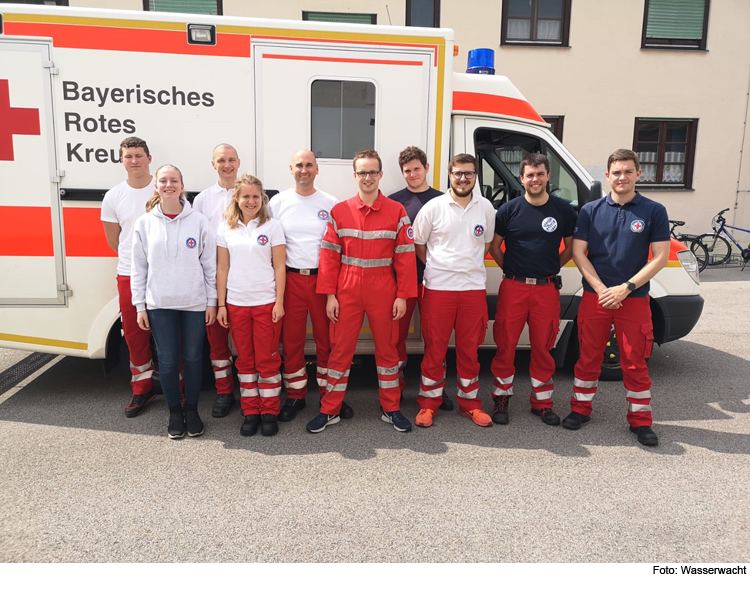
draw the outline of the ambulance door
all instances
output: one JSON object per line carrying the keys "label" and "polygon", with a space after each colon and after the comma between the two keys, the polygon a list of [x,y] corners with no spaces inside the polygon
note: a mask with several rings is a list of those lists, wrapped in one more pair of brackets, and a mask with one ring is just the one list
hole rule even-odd
{"label": "ambulance door", "polygon": [[66,302],[57,172],[53,116],[51,73],[52,68],[50,46],[44,42],[23,42],[0,40],[0,307],[60,305]]}

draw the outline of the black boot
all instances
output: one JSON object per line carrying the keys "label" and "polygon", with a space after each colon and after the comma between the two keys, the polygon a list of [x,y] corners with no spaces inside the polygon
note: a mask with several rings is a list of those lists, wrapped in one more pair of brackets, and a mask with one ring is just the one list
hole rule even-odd
{"label": "black boot", "polygon": [[261,414],[261,420],[260,431],[263,436],[272,436],[278,434],[278,429],[277,416],[272,414]]}
{"label": "black boot", "polygon": [[182,406],[177,406],[173,407],[169,407],[169,411],[168,436],[171,439],[179,439],[184,437],[186,428],[185,421],[185,417],[183,411]]}
{"label": "black boot", "polygon": [[184,408],[185,410],[185,418],[188,436],[195,437],[202,435],[204,432],[204,425],[198,413],[197,404],[186,404]]}

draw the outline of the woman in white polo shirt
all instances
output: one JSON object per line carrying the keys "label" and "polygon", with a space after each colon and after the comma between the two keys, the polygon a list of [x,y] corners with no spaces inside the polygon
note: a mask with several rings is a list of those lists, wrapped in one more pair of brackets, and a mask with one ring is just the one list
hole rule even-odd
{"label": "woman in white polo shirt", "polygon": [[281,389],[280,358],[278,353],[286,278],[285,263],[285,238],[281,224],[269,216],[267,201],[260,179],[251,175],[242,175],[236,182],[232,201],[227,209],[225,222],[220,226],[217,236],[217,258],[218,322],[229,329],[238,355],[236,363],[240,381],[242,411],[245,418],[239,433],[244,436],[254,435],[260,426],[261,434],[269,436],[278,433],[279,394]]}

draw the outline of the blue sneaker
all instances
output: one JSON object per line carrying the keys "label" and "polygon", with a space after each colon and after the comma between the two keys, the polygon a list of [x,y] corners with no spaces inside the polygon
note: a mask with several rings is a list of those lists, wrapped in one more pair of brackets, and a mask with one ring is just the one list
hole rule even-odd
{"label": "blue sneaker", "polygon": [[394,429],[401,432],[406,432],[412,430],[412,423],[399,411],[388,412],[383,411],[381,419],[385,422],[393,424]]}
{"label": "blue sneaker", "polygon": [[316,417],[311,420],[306,426],[306,430],[310,433],[318,433],[323,431],[329,425],[337,423],[340,421],[339,415],[328,415],[320,412]]}

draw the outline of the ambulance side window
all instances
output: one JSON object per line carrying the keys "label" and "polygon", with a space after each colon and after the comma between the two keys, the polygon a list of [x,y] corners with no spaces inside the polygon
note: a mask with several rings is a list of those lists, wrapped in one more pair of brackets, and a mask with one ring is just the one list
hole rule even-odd
{"label": "ambulance side window", "polygon": [[372,82],[333,80],[315,80],[311,86],[311,148],[317,158],[350,159],[359,151],[365,149],[374,149],[375,115],[375,86]]}

